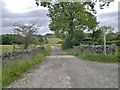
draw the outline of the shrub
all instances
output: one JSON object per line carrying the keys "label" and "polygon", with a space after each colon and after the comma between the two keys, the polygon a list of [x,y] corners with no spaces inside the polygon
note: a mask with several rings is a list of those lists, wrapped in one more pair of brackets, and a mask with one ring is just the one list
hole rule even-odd
{"label": "shrub", "polygon": [[73,46],[77,46],[81,43],[80,42],[77,38],[73,37],[69,37],[65,39],[66,40],[62,42],[62,48],[65,49],[72,48]]}
{"label": "shrub", "polygon": [[120,46],[120,40],[117,40],[116,43],[117,46]]}
{"label": "shrub", "polygon": [[65,41],[63,42],[62,43],[62,47],[63,49],[72,48],[72,46],[71,41]]}

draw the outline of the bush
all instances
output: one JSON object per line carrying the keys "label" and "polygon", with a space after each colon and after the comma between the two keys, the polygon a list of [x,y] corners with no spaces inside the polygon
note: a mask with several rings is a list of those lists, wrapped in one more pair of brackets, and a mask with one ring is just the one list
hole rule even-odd
{"label": "bush", "polygon": [[99,45],[99,42],[95,41],[94,42],[93,40],[92,45]]}
{"label": "bush", "polygon": [[60,41],[56,44],[61,44],[63,42],[61,41]]}
{"label": "bush", "polygon": [[63,42],[62,43],[62,47],[63,49],[72,48],[72,46],[71,41],[65,41]]}
{"label": "bush", "polygon": [[116,43],[117,46],[120,46],[120,40],[117,40]]}
{"label": "bush", "polygon": [[73,37],[74,38],[69,37],[67,38],[66,39],[66,40],[62,42],[62,48],[64,49],[73,48],[71,47],[76,46],[80,45],[80,42],[77,38]]}

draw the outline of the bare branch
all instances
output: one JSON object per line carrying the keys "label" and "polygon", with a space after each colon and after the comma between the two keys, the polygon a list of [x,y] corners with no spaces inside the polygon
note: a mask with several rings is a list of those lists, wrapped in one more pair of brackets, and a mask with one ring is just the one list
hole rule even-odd
{"label": "bare branch", "polygon": [[30,40],[33,34],[36,33],[39,28],[36,26],[34,25],[37,23],[38,19],[31,25],[32,24],[22,24],[24,25],[16,23],[13,25],[14,31],[20,32],[24,37],[25,43],[24,42],[24,47],[25,49],[28,48],[29,44],[30,44]]}

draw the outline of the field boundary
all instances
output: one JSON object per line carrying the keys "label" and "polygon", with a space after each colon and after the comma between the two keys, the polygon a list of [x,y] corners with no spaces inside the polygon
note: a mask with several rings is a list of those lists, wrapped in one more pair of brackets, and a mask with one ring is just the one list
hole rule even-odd
{"label": "field boundary", "polygon": [[9,63],[16,60],[21,59],[24,57],[30,56],[28,57],[30,57],[36,54],[37,53],[42,52],[44,48],[40,47],[42,48],[28,49],[14,52],[2,53],[0,56],[2,59],[2,65]]}

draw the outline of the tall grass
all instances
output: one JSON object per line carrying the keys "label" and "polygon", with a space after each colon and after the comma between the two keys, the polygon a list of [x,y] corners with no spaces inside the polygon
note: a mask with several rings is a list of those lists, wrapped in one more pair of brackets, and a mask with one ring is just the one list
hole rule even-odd
{"label": "tall grass", "polygon": [[22,74],[28,70],[29,69],[33,67],[37,64],[38,64],[43,61],[46,55],[49,55],[50,51],[50,47],[46,47],[48,48],[44,48],[46,49],[41,53],[36,54],[36,55],[31,58],[32,57],[27,57],[21,60],[17,60],[17,62],[14,62],[14,63],[3,66],[2,71],[2,82],[3,86],[5,86],[9,84],[21,76],[21,74]]}
{"label": "tall grass", "polygon": [[51,51],[51,45],[46,45],[48,44],[44,45],[45,50],[44,50],[43,54],[46,56],[50,55]]}
{"label": "tall grass", "polygon": [[100,62],[109,62],[113,63],[116,62],[120,62],[118,58],[118,53],[117,52],[114,54],[103,54],[89,53],[83,53],[77,50],[73,49],[67,49],[66,52],[71,55],[73,55],[85,60],[88,60]]}
{"label": "tall grass", "polygon": [[0,62],[0,90],[2,89],[2,66]]}

